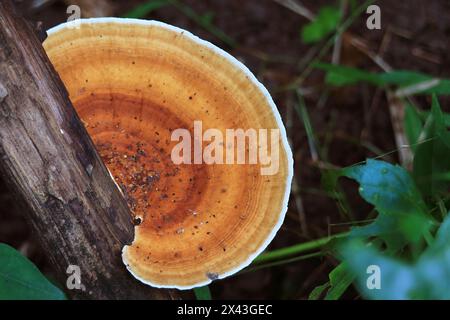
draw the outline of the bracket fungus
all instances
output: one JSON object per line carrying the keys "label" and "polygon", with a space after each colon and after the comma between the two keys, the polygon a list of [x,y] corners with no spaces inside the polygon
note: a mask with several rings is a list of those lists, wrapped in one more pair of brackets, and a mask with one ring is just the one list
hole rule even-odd
{"label": "bracket fungus", "polygon": [[[243,64],[222,50],[184,30],[160,22],[112,18],[97,18],[79,20],[76,26],[66,23],[49,30],[44,48],[66,87],[72,102],[95,144],[99,153],[126,199],[136,222],[134,243],[123,248],[122,259],[133,276],[150,286],[186,289],[201,286],[233,274],[246,266],[267,247],[283,221],[287,207],[293,168],[293,162],[284,127],[274,102],[265,88]],[[194,158],[192,162],[174,161],[173,155],[187,131],[195,150],[182,149],[183,160]],[[252,159],[251,151],[261,160],[263,151],[273,153],[266,162],[226,161],[243,154],[245,159]],[[242,130],[244,137],[228,141],[230,129]],[[278,161],[274,171],[264,175],[262,170],[274,160]],[[204,161],[208,146],[215,161]],[[201,133],[193,127],[199,122],[203,126]],[[255,137],[260,139],[256,147],[251,145]],[[270,135],[263,130],[276,131],[279,135]],[[268,147],[261,142],[272,139]]]}

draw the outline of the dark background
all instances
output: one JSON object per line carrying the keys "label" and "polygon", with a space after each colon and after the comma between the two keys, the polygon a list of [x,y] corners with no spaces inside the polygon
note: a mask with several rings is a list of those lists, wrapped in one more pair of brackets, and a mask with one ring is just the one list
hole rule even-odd
{"label": "dark background", "polygon": [[[392,151],[397,149],[387,98],[384,91],[365,84],[337,89],[325,86],[322,72],[314,70],[298,88],[303,94],[322,153],[318,160],[312,156],[303,124],[295,112],[296,91],[287,89],[304,72],[325,42],[307,46],[301,41],[300,30],[309,20],[273,0],[181,0],[183,4],[198,15],[212,14],[212,23],[234,41],[235,45],[224,42],[174,6],[166,6],[152,12],[144,18],[158,20],[184,28],[226,50],[246,64],[269,90],[278,106],[293,144],[296,180],[285,223],[268,249],[275,249],[315,239],[346,230],[353,223],[366,219],[371,209],[359,197],[355,184],[346,181],[342,184],[352,210],[351,218],[341,214],[336,203],[324,190],[321,184],[320,168],[335,166],[347,166],[371,157],[387,154],[383,159],[392,162],[399,162],[398,153]],[[378,72],[383,71],[371,58],[378,57],[394,69],[414,70],[448,78],[450,67],[449,51],[450,29],[450,3],[445,0],[420,0],[389,1],[374,1],[381,9],[382,30],[367,30],[366,25],[366,13],[359,16],[341,38],[342,45],[333,56],[333,47],[321,60],[329,63],[333,59],[341,64]],[[306,299],[314,287],[328,281],[328,274],[337,263],[330,255],[319,258],[313,258],[235,275],[210,285],[214,299],[245,299]],[[83,16],[122,16],[144,1],[32,1],[18,1],[22,11],[36,27],[45,30],[67,20],[66,6],[71,3],[80,4]],[[51,277],[51,267],[40,248],[37,236],[32,234],[15,201],[13,195],[9,193],[0,177],[0,241],[10,244],[27,256],[45,273]],[[299,2],[314,14],[324,5],[342,5],[347,16],[352,2],[361,3],[360,1],[317,1],[303,0]],[[413,100],[424,109],[430,105],[429,97],[420,97]],[[345,299],[359,299],[357,293],[351,290],[345,295]],[[441,105],[448,110],[448,99],[441,99]]]}

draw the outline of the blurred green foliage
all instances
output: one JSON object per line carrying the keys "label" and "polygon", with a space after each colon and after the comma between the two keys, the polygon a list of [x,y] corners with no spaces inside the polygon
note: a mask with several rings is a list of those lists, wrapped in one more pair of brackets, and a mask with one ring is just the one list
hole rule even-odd
{"label": "blurred green foliage", "polygon": [[414,161],[414,166],[413,175],[416,182],[423,195],[427,197],[438,196],[444,195],[448,193],[449,183],[440,179],[436,179],[437,176],[450,172],[450,133],[444,120],[444,115],[439,105],[438,99],[435,95],[433,99],[431,112],[428,116],[423,128],[425,142],[421,143],[417,146]]}
{"label": "blurred green foliage", "polygon": [[[431,111],[426,113],[426,119],[411,105],[407,105],[405,117],[405,130],[411,143],[415,144],[413,168],[411,172],[400,166],[369,158],[364,164],[333,170],[327,173],[328,184],[331,189],[336,187],[339,177],[345,177],[355,180],[359,185],[359,192],[362,198],[373,206],[378,214],[375,220],[366,226],[352,228],[350,234],[336,245],[338,252],[336,256],[342,260],[341,264],[330,273],[330,281],[314,290],[310,295],[311,299],[319,298],[328,288],[327,298],[332,288],[337,287],[337,293],[330,298],[336,299],[340,297],[351,283],[350,279],[356,279],[357,288],[365,298],[376,299],[449,299],[450,292],[450,217],[448,208],[450,204],[450,132],[436,95],[433,95]],[[372,265],[379,266],[381,274],[381,289],[369,289],[366,282],[369,276],[367,268]]]}
{"label": "blurred green foliage", "polygon": [[208,286],[204,286],[202,287],[194,288],[194,293],[196,297],[197,300],[211,300],[212,298],[212,296],[210,290]]}
{"label": "blurred green foliage", "polygon": [[370,72],[356,68],[338,65],[323,63],[315,63],[314,67],[326,72],[325,81],[328,85],[335,86],[344,86],[357,84],[363,82],[379,87],[394,86],[401,88],[416,86],[416,90],[412,93],[417,94],[425,94],[450,95],[450,79],[439,79],[426,74],[413,71],[401,70],[380,73]]}
{"label": "blurred green foliage", "polygon": [[341,13],[339,9],[335,7],[329,6],[323,6],[319,11],[315,19],[311,22],[303,27],[301,31],[301,37],[303,42],[307,44],[312,44],[320,41],[324,39],[331,34],[336,30],[341,19]]}
{"label": "blurred green foliage", "polygon": [[[416,262],[412,263],[407,263],[399,259],[388,256],[372,245],[366,244],[360,241],[352,241],[345,243],[341,250],[351,272],[356,275],[356,280],[357,287],[363,296],[370,299],[387,299],[391,300],[406,299],[450,299],[450,215],[447,216],[441,225],[432,244],[422,253]],[[381,279],[379,289],[369,289],[367,282],[368,277],[367,268],[370,265],[374,265],[379,266]]]}

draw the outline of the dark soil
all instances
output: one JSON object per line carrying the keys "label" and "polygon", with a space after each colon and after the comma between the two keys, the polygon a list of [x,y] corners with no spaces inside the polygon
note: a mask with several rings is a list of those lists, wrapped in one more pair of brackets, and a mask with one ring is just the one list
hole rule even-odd
{"label": "dark soil", "polygon": [[[270,0],[183,0],[198,14],[213,13],[215,25],[236,41],[237,46],[232,48],[218,39],[174,8],[166,7],[151,13],[148,18],[162,21],[184,28],[224,49],[240,59],[252,70],[271,92],[286,122],[289,111],[297,100],[294,91],[281,90],[293,82],[303,71],[306,57],[312,47],[302,44],[300,37],[300,29],[308,20]],[[387,63],[395,69],[405,69],[425,72],[436,76],[449,77],[450,59],[447,55],[450,36],[450,3],[445,0],[423,0],[389,1],[375,1],[382,9],[382,29],[373,31],[366,29],[365,13],[356,20],[345,35],[339,63],[375,71],[381,71],[366,55],[350,45],[348,39],[356,36],[364,40],[369,49],[380,54]],[[328,90],[323,84],[323,73],[315,70],[301,86],[311,92],[304,96],[320,146],[326,154],[326,162],[336,166],[346,166],[396,149],[387,101],[384,92],[363,84],[349,88]],[[290,113],[293,125],[289,135],[293,141],[295,164],[295,172],[300,188],[299,195],[303,203],[306,219],[306,235],[299,222],[299,214],[292,196],[285,223],[268,249],[274,249],[326,236],[329,232],[334,233],[346,230],[348,224],[337,228],[336,224],[349,222],[348,218],[341,215],[335,201],[327,196],[321,185],[321,176],[318,164],[312,160],[304,127],[294,111]],[[320,259],[315,258],[234,276],[211,285],[213,298],[234,299],[247,298],[251,299],[282,298],[305,299],[314,287],[327,281],[329,272],[337,262],[329,256]],[[46,273],[51,273],[51,268],[21,215],[13,197],[6,189],[4,182],[0,182],[0,242],[6,242],[20,249]],[[33,21],[42,21],[45,28],[58,24],[66,19],[65,4],[58,2],[28,15]],[[364,220],[371,209],[361,200],[353,183],[345,182],[342,186],[348,197],[354,220]],[[115,1],[118,5],[116,15],[121,15],[141,1]],[[313,12],[317,12],[319,7],[331,1],[300,1]],[[429,97],[419,97],[414,100],[425,109],[429,104]],[[383,159],[397,163],[397,154],[393,153]],[[349,292],[345,297],[350,299],[357,298],[356,292]],[[380,151],[375,153],[368,150],[367,145],[375,147]],[[449,105],[447,99],[441,99],[444,108]],[[327,54],[323,60],[330,61],[332,54]]]}

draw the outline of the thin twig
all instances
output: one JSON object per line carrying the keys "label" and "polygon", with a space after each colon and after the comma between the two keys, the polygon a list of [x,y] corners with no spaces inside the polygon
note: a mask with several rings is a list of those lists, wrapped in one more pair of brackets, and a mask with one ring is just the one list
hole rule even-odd
{"label": "thin twig", "polygon": [[33,0],[29,6],[29,10],[34,13],[40,11],[51,4],[55,2],[57,0]]}
{"label": "thin twig", "polygon": [[[413,90],[419,89],[421,88],[408,88],[408,90],[403,89],[394,93],[388,90],[386,94],[388,101],[390,115],[395,137],[396,145],[399,151],[399,157],[400,163],[406,167],[409,167],[412,163],[413,155],[411,149],[405,147],[408,143],[403,125],[405,112],[405,103],[397,97],[406,95]],[[358,49],[368,57],[385,72],[389,72],[394,69],[378,54],[370,50],[365,41],[357,37],[353,36],[350,40],[354,47]]]}
{"label": "thin twig", "polygon": [[315,164],[320,160],[317,145],[317,141],[313,131],[308,112],[305,105],[303,98],[299,92],[300,91],[296,91],[297,95],[298,103],[295,104],[297,113],[299,117],[303,122],[307,136],[310,151],[312,160]]}
{"label": "thin twig", "polygon": [[350,44],[351,44],[357,49],[368,57],[378,66],[384,71],[387,72],[392,71],[392,67],[382,58],[382,56],[374,52],[369,49],[367,44],[366,41],[354,35],[350,35],[349,34],[348,39],[350,39]]}
{"label": "thin twig", "polygon": [[311,21],[315,19],[315,16],[311,11],[298,1],[292,0],[272,0],[275,2],[283,6],[300,15]]}
{"label": "thin twig", "polygon": [[418,83],[405,87],[398,89],[394,92],[395,97],[400,98],[402,98],[407,97],[434,87],[440,84],[441,80],[439,79],[433,79],[429,80]]}
{"label": "thin twig", "polygon": [[[299,220],[300,224],[301,231],[303,236],[308,237],[308,230],[306,220],[306,216],[304,207],[302,199],[300,195],[300,189],[297,177],[294,173],[292,184],[292,188],[291,193],[294,198]],[[286,127],[288,138],[290,144],[292,149],[294,149],[292,138],[291,140],[293,125],[293,117],[294,109],[293,107],[292,94],[287,105]]]}
{"label": "thin twig", "polygon": [[[335,41],[333,49],[332,58],[331,60],[332,64],[339,64],[341,52],[342,44],[342,34],[338,34],[336,38],[335,37]],[[348,4],[348,0],[341,0],[341,4],[340,9],[341,18],[342,20],[345,16],[347,10]]]}

